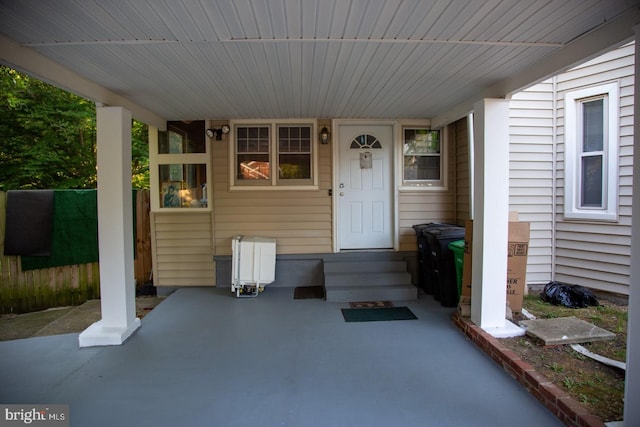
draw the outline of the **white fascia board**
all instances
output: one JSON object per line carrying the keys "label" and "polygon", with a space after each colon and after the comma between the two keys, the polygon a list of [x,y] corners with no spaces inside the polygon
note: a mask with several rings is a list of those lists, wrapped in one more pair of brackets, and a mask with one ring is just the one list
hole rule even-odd
{"label": "white fascia board", "polygon": [[45,57],[32,49],[24,47],[4,36],[0,35],[0,62],[15,69],[26,73],[46,82],[106,106],[121,106],[132,112],[133,116],[138,120],[161,130],[166,130],[166,120],[154,113],[99,85],[81,76],[60,64]]}

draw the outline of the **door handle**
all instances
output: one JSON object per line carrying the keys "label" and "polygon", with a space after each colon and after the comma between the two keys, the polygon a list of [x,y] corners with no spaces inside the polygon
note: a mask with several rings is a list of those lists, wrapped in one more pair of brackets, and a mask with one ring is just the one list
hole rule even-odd
{"label": "door handle", "polygon": [[344,192],[340,192],[340,196],[344,196]]}

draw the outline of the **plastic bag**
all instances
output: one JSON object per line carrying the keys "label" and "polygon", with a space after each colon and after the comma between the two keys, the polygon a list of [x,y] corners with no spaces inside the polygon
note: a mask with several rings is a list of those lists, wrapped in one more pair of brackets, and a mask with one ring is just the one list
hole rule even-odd
{"label": "plastic bag", "polygon": [[598,306],[599,303],[594,293],[583,286],[566,284],[558,282],[552,281],[545,286],[541,295],[542,300],[550,303],[554,305],[560,305],[571,308],[584,308],[590,306]]}

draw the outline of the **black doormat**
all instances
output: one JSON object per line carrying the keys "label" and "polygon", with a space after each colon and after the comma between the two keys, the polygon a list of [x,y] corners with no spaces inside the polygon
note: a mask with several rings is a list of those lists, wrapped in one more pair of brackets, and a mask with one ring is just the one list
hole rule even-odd
{"label": "black doormat", "polygon": [[409,307],[387,307],[385,308],[367,308],[345,309],[341,310],[344,318],[346,322],[357,322],[380,321],[403,320],[413,320],[418,318],[410,311]]}
{"label": "black doormat", "polygon": [[307,286],[305,287],[296,287],[294,290],[294,299],[320,299],[324,298],[324,286]]}

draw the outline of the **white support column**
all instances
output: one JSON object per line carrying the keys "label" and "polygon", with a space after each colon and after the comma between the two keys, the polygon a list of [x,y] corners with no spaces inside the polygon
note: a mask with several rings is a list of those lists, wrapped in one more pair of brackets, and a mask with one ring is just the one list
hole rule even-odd
{"label": "white support column", "polygon": [[474,104],[474,214],[472,256],[472,291],[471,320],[491,335],[498,337],[521,335],[522,330],[505,319],[508,242],[509,177],[509,101],[504,99],[485,99]]}
{"label": "white support column", "polygon": [[624,426],[636,426],[640,425],[640,379],[640,335],[640,61],[636,60],[640,57],[640,26],[634,27],[635,35],[635,63],[634,94],[635,101],[634,108],[633,190],[632,203],[632,228],[631,251],[630,282],[628,309],[627,344],[626,368],[624,406]]}
{"label": "white support column", "polygon": [[135,301],[135,287],[133,261],[133,230],[132,207],[131,166],[131,113],[121,107],[97,107],[97,143],[98,225],[101,305],[102,319],[92,325],[79,335],[79,347],[114,345],[121,345],[140,325],[140,320],[136,318]]}

